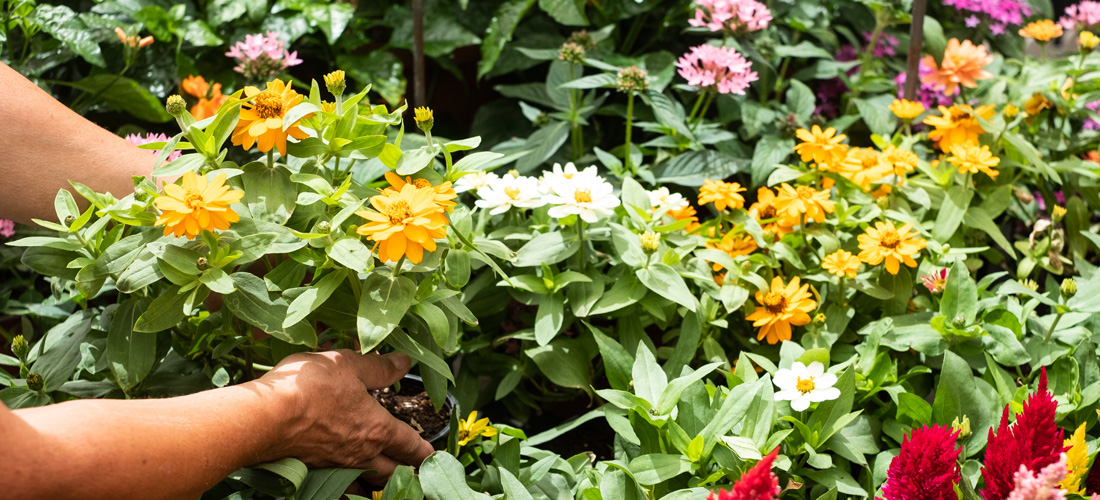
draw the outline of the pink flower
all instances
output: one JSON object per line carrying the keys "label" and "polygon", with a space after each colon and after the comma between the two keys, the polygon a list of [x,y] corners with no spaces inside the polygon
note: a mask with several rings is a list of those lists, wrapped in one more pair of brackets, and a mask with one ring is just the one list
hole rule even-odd
{"label": "pink flower", "polygon": [[1031,9],[1026,0],[944,0],[944,5],[953,7],[957,10],[974,13],[964,21],[968,27],[975,27],[982,21],[987,22],[991,33],[997,35],[1004,33],[1006,25],[1021,25],[1025,18],[1031,15]]}
{"label": "pink flower", "polygon": [[266,80],[275,74],[288,68],[303,63],[297,56],[297,52],[287,51],[284,43],[275,32],[269,31],[265,34],[247,34],[243,42],[236,42],[225,55],[238,61],[238,65],[233,68],[248,79],[260,81]]}
{"label": "pink flower", "polygon": [[745,95],[745,90],[749,87],[750,83],[758,79],[757,73],[751,71],[752,63],[746,60],[742,55],[732,48],[717,47],[706,44],[690,48],[690,52],[681,57],[676,64],[679,69],[679,74],[687,80],[689,84],[708,89],[713,89],[722,94],[730,94]]}
{"label": "pink flower", "polygon": [[0,237],[8,238],[14,235],[15,231],[14,222],[10,220],[4,219],[0,219]]}
{"label": "pink flower", "polygon": [[[164,134],[151,134],[147,133],[142,135],[133,134],[129,134],[126,138],[127,141],[137,146],[151,143],[166,142],[170,139]],[[182,155],[182,151],[176,150],[168,155],[167,163],[179,158]],[[156,150],[146,150],[155,156],[160,152]]]}
{"label": "pink flower", "polygon": [[1070,30],[1074,29],[1079,30],[1088,30],[1100,25],[1100,2],[1089,0],[1084,0],[1078,4],[1071,6],[1066,9],[1065,14],[1059,21],[1063,28]]}
{"label": "pink flower", "polygon": [[949,270],[944,268],[921,277],[923,283],[930,292],[934,294],[942,293],[944,291]]}
{"label": "pink flower", "polygon": [[690,25],[696,27],[705,27],[712,31],[726,31],[737,34],[759,31],[767,27],[772,18],[770,10],[763,4],[755,0],[695,0],[699,7],[696,10],[694,18],[689,20]]}
{"label": "pink flower", "polygon": [[1007,500],[1064,500],[1066,491],[1060,488],[1059,483],[1067,476],[1067,459],[1065,453],[1061,453],[1059,461],[1046,466],[1037,475],[1022,464],[1014,476],[1015,489],[1008,495]]}

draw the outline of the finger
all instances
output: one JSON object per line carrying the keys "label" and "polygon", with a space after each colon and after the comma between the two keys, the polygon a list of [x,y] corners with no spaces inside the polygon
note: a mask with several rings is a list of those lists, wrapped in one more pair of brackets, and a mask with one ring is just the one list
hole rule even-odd
{"label": "finger", "polygon": [[407,355],[400,353],[392,353],[384,355],[362,355],[348,351],[338,357],[342,363],[345,359],[355,371],[359,379],[363,382],[367,389],[380,389],[391,386],[403,377],[408,372],[411,365],[411,360]]}
{"label": "finger", "polygon": [[383,453],[405,465],[419,466],[425,459],[435,451],[431,444],[422,438],[418,432],[403,422],[391,417],[389,427],[389,439],[383,445]]}
{"label": "finger", "polygon": [[369,469],[362,475],[369,483],[380,486],[385,484],[386,482],[400,464],[391,458],[382,454],[380,454],[367,461],[359,467]]}

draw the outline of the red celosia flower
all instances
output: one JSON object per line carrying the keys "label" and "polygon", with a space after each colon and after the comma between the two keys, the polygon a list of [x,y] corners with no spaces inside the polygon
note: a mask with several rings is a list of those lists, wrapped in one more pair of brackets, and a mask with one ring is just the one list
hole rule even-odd
{"label": "red celosia flower", "polygon": [[954,487],[960,479],[959,467],[956,460],[962,450],[956,445],[957,432],[946,426],[935,425],[931,427],[925,426],[914,430],[903,441],[899,455],[892,460],[887,473],[887,480],[883,487],[884,500],[957,500]]}
{"label": "red celosia flower", "polygon": [[1025,402],[1015,424],[1010,428],[1008,423],[1009,407],[1005,407],[1000,424],[995,434],[990,428],[982,475],[986,486],[981,492],[984,500],[1005,500],[1014,488],[1014,475],[1021,465],[1034,472],[1059,460],[1060,454],[1068,448],[1063,446],[1063,431],[1055,424],[1055,411],[1057,405],[1048,389],[1045,369],[1043,367],[1037,392],[1031,395]]}
{"label": "red celosia flower", "polygon": [[1100,467],[1095,465],[1090,469],[1088,474],[1085,479],[1083,487],[1087,495],[1088,494],[1100,494]]}
{"label": "red celosia flower", "polygon": [[752,468],[744,473],[739,481],[728,491],[722,490],[714,491],[708,496],[708,500],[775,500],[780,492],[778,478],[771,471],[772,465],[778,454],[779,448],[777,447]]}

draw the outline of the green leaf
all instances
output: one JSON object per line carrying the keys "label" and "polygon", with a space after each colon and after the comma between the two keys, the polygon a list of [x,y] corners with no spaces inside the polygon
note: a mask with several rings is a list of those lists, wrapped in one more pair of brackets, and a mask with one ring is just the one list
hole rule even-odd
{"label": "green leaf", "polygon": [[552,340],[560,331],[564,324],[564,298],[559,294],[551,294],[544,297],[537,310],[535,322],[535,332],[536,340],[539,346],[544,346]]}
{"label": "green leaf", "polygon": [[347,489],[364,471],[357,469],[314,469],[309,471],[307,475],[295,493],[293,500],[331,500],[340,498]]}
{"label": "green leaf", "polygon": [[648,288],[659,295],[683,306],[692,311],[696,311],[696,300],[687,287],[682,277],[670,266],[661,262],[651,263],[649,267],[636,270],[636,277]]}
{"label": "green leaf", "polygon": [[132,297],[120,305],[114,312],[107,337],[106,352],[107,361],[116,381],[123,390],[127,392],[141,382],[150,372],[156,360],[156,334],[135,332],[134,328],[137,318],[145,312],[149,304],[146,300],[136,297]]}
{"label": "green leaf", "polygon": [[585,323],[587,327],[594,337],[604,362],[604,368],[609,382],[612,388],[620,390],[628,390],[632,379],[632,368],[634,361],[632,356],[617,342],[603,333],[600,329]]}
{"label": "green leaf", "polygon": [[288,328],[283,326],[287,315],[288,305],[280,295],[272,299],[265,282],[254,275],[243,271],[230,275],[238,291],[224,296],[223,300],[227,309],[241,319],[282,341],[292,344],[300,344],[315,348],[317,344],[316,332],[308,323],[298,323]]}
{"label": "green leaf", "polygon": [[465,469],[457,459],[445,451],[440,451],[432,454],[423,462],[420,468],[420,482],[427,498],[434,499],[461,500],[484,500],[491,497],[477,492],[467,486]]}
{"label": "green leaf", "polygon": [[96,74],[72,83],[61,83],[73,87],[92,95],[98,95],[97,99],[107,104],[112,108],[119,111],[126,112],[141,120],[156,123],[163,123],[172,119],[165,109],[163,103],[146,88],[130,78],[109,74]]}
{"label": "green leaf", "polygon": [[826,50],[808,41],[804,41],[792,46],[786,45],[780,45],[775,48],[776,55],[780,57],[807,58],[814,58],[833,59],[833,56]]}
{"label": "green leaf", "polygon": [[[806,85],[798,80],[792,79],[786,95],[786,103],[790,112],[794,113],[801,122],[808,122],[815,108],[815,97],[813,91]],[[766,136],[775,138],[779,136]]]}
{"label": "green leaf", "polygon": [[174,327],[186,318],[184,311],[184,305],[187,300],[188,293],[179,293],[179,286],[172,286],[154,298],[148,308],[138,319],[134,327],[135,332],[154,333]]}
{"label": "green leaf", "polygon": [[932,235],[937,241],[946,242],[953,236],[967,211],[974,193],[973,189],[963,186],[955,185],[948,190],[937,215],[936,222],[933,228]]}
{"label": "green leaf", "polygon": [[502,488],[505,497],[511,500],[534,500],[534,498],[526,488],[523,483],[518,480],[510,471],[503,467],[496,469],[499,471]]}
{"label": "green leaf", "polygon": [[634,385],[634,393],[639,397],[649,402],[654,407],[660,399],[662,393],[668,385],[668,379],[663,369],[658,365],[652,351],[643,343],[639,343],[635,356],[635,361],[632,367],[632,374]]}
{"label": "green leaf", "polygon": [[657,184],[673,184],[695,188],[703,184],[705,179],[724,179],[749,167],[751,163],[747,160],[716,151],[709,150],[690,151],[677,155],[657,168],[655,172]]}
{"label": "green leaf", "polygon": [[590,371],[588,357],[579,341],[569,338],[559,338],[546,345],[526,349],[526,353],[538,366],[540,370],[550,381],[559,386],[577,388],[588,391],[590,383]]}
{"label": "green leaf", "polygon": [[580,243],[572,233],[556,231],[538,235],[518,250],[514,266],[519,267],[538,267],[544,264],[554,264],[562,261],[574,255],[580,247]]}
{"label": "green leaf", "polygon": [[345,279],[347,272],[342,270],[336,270],[324,276],[310,286],[290,303],[283,325],[284,328],[288,328],[303,320],[326,301]]}
{"label": "green leaf", "polygon": [[538,3],[540,8],[558,22],[570,26],[588,26],[588,20],[585,15],[585,6],[587,2],[584,0],[539,0]]}
{"label": "green leaf", "polygon": [[978,296],[976,284],[970,276],[967,268],[961,260],[953,265],[950,271],[940,304],[940,314],[946,317],[949,322],[958,317],[962,317],[968,325],[973,322],[976,317],[978,309]]}
{"label": "green leaf", "polygon": [[541,165],[558,151],[568,138],[570,129],[566,121],[554,121],[531,134],[526,140],[525,149],[531,151],[516,162],[516,169],[521,173],[527,173]]}
{"label": "green leaf", "polygon": [[628,467],[639,485],[646,486],[654,485],[666,481],[691,470],[691,461],[679,454],[649,454],[639,456],[631,461]]}
{"label": "green leaf", "polygon": [[481,48],[481,58],[478,64],[477,79],[481,78],[492,71],[504,48],[511,41],[516,28],[521,20],[526,14],[534,3],[534,0],[509,0],[500,4],[486,29],[486,33]]}
{"label": "green leaf", "polygon": [[44,383],[43,392],[51,392],[57,390],[68,381],[72,379],[81,358],[81,352],[80,347],[91,328],[92,320],[90,312],[75,314],[68,320],[51,329],[40,343],[49,340],[50,345],[44,354],[40,355],[31,366],[31,373],[36,373],[42,376]]}
{"label": "green leaf", "polygon": [[1012,245],[1005,236],[1003,231],[997,226],[992,217],[983,207],[970,207],[963,216],[963,221],[966,226],[981,230],[991,237],[1010,257],[1016,259],[1016,253]]}
{"label": "green leaf", "polygon": [[973,375],[971,366],[966,360],[950,351],[945,351],[934,402],[932,406],[932,421],[941,425],[950,425],[953,419],[966,417],[971,420],[972,432],[968,447],[969,455],[978,452],[985,446],[988,430],[993,426],[999,413],[994,410],[998,404],[995,390],[988,382]]}
{"label": "green leaf", "polygon": [[240,177],[245,193],[242,203],[248,207],[253,219],[279,224],[283,224],[289,219],[295,208],[297,196],[297,185],[290,180],[290,171],[281,166],[270,168],[260,162],[254,162],[244,166],[244,173]]}
{"label": "green leaf", "polygon": [[440,374],[453,383],[454,379],[450,368],[443,359],[426,347],[412,338],[401,329],[396,329],[388,335],[385,339],[387,343],[399,351],[404,353],[434,371]]}
{"label": "green leaf", "polygon": [[375,273],[366,278],[362,284],[357,318],[357,327],[362,353],[370,352],[395,330],[412,304],[417,286],[407,277],[400,276],[395,279]]}
{"label": "green leaf", "polygon": [[[106,63],[92,31],[78,16],[71,8],[64,5],[36,5],[30,20],[44,31],[63,43],[75,53],[79,55],[87,62],[100,67],[106,67]],[[27,37],[27,32],[22,34]],[[102,75],[112,77],[112,75]]]}
{"label": "green leaf", "polygon": [[353,237],[348,237],[336,241],[328,250],[329,257],[348,268],[359,273],[365,273],[369,271],[370,267],[372,251],[357,238]]}
{"label": "green leaf", "polygon": [[702,366],[690,374],[675,379],[669,382],[667,386],[662,390],[656,405],[656,410],[658,415],[662,415],[669,414],[679,401],[684,391],[692,384],[697,382],[712,372],[724,363],[716,362]]}
{"label": "green leaf", "polygon": [[311,4],[304,11],[304,15],[309,19],[311,23],[319,27],[326,37],[330,45],[334,45],[354,16],[354,7],[350,4],[338,2],[323,4]]}
{"label": "green leaf", "polygon": [[912,419],[915,425],[926,425],[931,423],[932,419],[932,406],[923,398],[914,394],[906,392],[900,392],[898,395],[898,405],[896,417],[900,420],[903,415]]}
{"label": "green leaf", "polygon": [[871,131],[876,134],[886,137],[890,136],[897,127],[897,120],[893,112],[888,109],[894,98],[894,95],[881,95],[867,99],[855,98],[853,100],[860,115]]}

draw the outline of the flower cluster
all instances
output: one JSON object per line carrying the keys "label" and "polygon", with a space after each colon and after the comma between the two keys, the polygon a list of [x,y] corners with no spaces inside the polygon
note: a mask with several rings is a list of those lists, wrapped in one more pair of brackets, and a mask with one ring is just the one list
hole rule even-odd
{"label": "flower cluster", "polygon": [[1014,488],[1006,500],[1064,500],[1066,491],[1059,487],[1059,483],[1065,479],[1067,472],[1066,456],[1063,452],[1057,462],[1052,463],[1042,468],[1037,474],[1022,464],[1014,476]]}
{"label": "flower cluster", "polygon": [[14,222],[10,220],[4,219],[0,219],[0,237],[9,238],[15,234],[15,229]]}
{"label": "flower cluster", "polygon": [[1084,0],[1075,5],[1072,5],[1066,8],[1064,16],[1060,18],[1059,23],[1065,30],[1094,31],[1100,26],[1100,2],[1092,0]]}
{"label": "flower cluster", "polygon": [[[156,134],[147,133],[142,135],[134,134],[127,135],[125,139],[132,144],[139,146],[146,144],[155,143],[167,142],[169,139],[165,133]],[[182,155],[182,151],[176,150],[170,153],[166,161],[170,162],[176,159]],[[159,153],[157,150],[149,150],[149,152],[155,156]]]}
{"label": "flower cluster", "polygon": [[991,119],[994,114],[993,105],[988,105],[974,108],[966,104],[960,104],[951,107],[939,106],[940,116],[929,116],[922,122],[935,128],[928,135],[930,139],[937,141],[937,145],[941,151],[950,152],[954,146],[966,144],[977,145],[979,138],[985,131],[975,116],[987,120]]}
{"label": "flower cluster", "polygon": [[1019,25],[1023,23],[1024,19],[1031,15],[1031,8],[1026,0],[944,0],[944,5],[953,7],[958,10],[972,13],[965,20],[967,27],[975,27],[984,22],[988,25],[990,32],[996,36],[1004,33],[1007,25]]}
{"label": "flower cluster", "polygon": [[886,482],[883,487],[883,500],[956,500],[955,486],[960,480],[959,466],[956,460],[962,450],[955,444],[959,433],[948,427],[935,425],[931,427],[925,426],[914,430],[904,438],[899,453],[891,462],[888,470]]}
{"label": "flower cluster", "polygon": [[368,222],[358,228],[357,232],[376,242],[374,246],[378,253],[378,259],[387,262],[398,262],[405,258],[416,265],[422,261],[425,250],[429,252],[436,250],[435,240],[445,238],[449,223],[445,215],[446,211],[456,205],[453,199],[457,196],[448,181],[435,187],[425,179],[402,178],[391,172],[386,172],[385,178],[391,184],[379,194],[370,198],[370,203],[374,210],[363,210],[356,213]]}
{"label": "flower cluster", "polygon": [[284,43],[275,32],[269,31],[265,34],[247,34],[244,41],[240,41],[233,45],[226,56],[238,60],[234,70],[244,75],[246,79],[257,81],[265,80],[289,67],[301,64],[303,61],[297,57],[297,51],[292,52],[287,50]]}
{"label": "flower cluster", "polygon": [[513,208],[523,209],[536,208],[550,204],[549,215],[559,219],[575,215],[585,222],[592,223],[613,213],[614,208],[620,206],[620,200],[614,193],[614,187],[598,174],[595,165],[579,171],[572,162],[564,166],[557,164],[540,178],[522,176],[512,173],[499,177],[490,173],[471,174],[458,180],[457,192],[474,191],[477,195],[476,206],[490,210],[490,214],[501,214]]}
{"label": "flower cluster", "polygon": [[689,24],[694,27],[704,27],[714,32],[723,31],[735,34],[742,34],[761,30],[767,27],[772,18],[770,10],[763,4],[755,0],[696,0],[697,7],[694,18],[689,20]]}
{"label": "flower cluster", "polygon": [[680,58],[676,64],[679,74],[687,80],[689,84],[724,94],[745,95],[746,90],[752,82],[758,79],[757,73],[752,71],[752,63],[734,49],[709,45],[701,45],[691,48],[689,52]]}
{"label": "flower cluster", "polygon": [[989,430],[988,442],[982,474],[986,487],[980,492],[985,500],[1004,500],[1008,498],[1015,486],[1014,477],[1021,467],[1031,471],[1036,471],[1057,462],[1065,449],[1063,445],[1063,432],[1055,422],[1055,412],[1057,405],[1047,387],[1046,371],[1043,367],[1037,391],[1024,402],[1023,410],[1018,416],[1014,425],[1009,426],[1010,405],[1006,405],[998,428]]}

